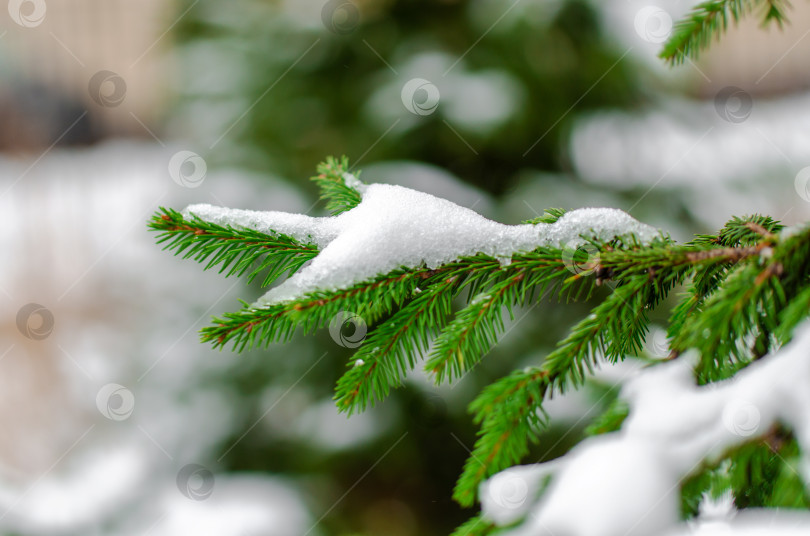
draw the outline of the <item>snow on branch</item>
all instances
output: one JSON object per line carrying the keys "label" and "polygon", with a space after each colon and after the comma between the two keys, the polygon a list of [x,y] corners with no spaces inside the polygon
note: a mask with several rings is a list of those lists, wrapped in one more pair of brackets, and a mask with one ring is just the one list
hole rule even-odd
{"label": "snow on branch", "polygon": [[794,340],[778,351],[750,365],[731,379],[699,387],[695,385],[692,354],[643,370],[623,388],[622,396],[630,406],[630,414],[620,431],[588,439],[561,458],[548,463],[510,468],[484,482],[480,493],[484,517],[504,527],[525,518],[524,523],[502,534],[506,536],[566,535],[587,536],[645,536],[653,534],[796,535],[810,532],[810,519],[806,515],[777,515],[753,512],[734,520],[682,526],[679,522],[680,483],[705,465],[718,462],[734,449],[763,436],[779,424],[791,428],[803,453],[800,470],[804,483],[810,482],[810,391],[805,387],[810,379],[810,323],[798,327]]}
{"label": "snow on branch", "polygon": [[471,210],[431,195],[399,186],[378,184],[365,185],[353,180],[352,184],[363,196],[359,205],[336,216],[318,218],[278,212],[260,212],[230,209],[201,204],[189,206],[183,214],[223,226],[286,234],[304,243],[315,243],[322,249],[316,258],[292,277],[267,293],[256,305],[264,307],[298,298],[315,291],[344,289],[358,283],[399,268],[412,269],[424,265],[432,269],[466,256],[484,254],[509,262],[515,253],[531,251],[543,246],[559,246],[583,241],[582,235],[607,242],[615,237],[633,235],[644,244],[661,235],[659,231],[634,219],[619,209],[587,208],[568,212],[553,223],[507,225],[492,221]]}
{"label": "snow on branch", "polygon": [[[334,400],[340,410],[351,414],[384,399],[424,358],[426,371],[439,383],[458,381],[491,352],[514,309],[551,295],[586,300],[597,285],[608,284],[611,291],[539,363],[507,374],[481,390],[469,408],[480,431],[452,496],[464,507],[482,499],[485,514],[458,528],[464,536],[490,535],[493,522],[510,535],[599,536],[663,535],[670,530],[710,534],[717,522],[683,526],[678,520],[693,514],[703,493],[732,492],[753,528],[762,524],[746,512],[754,506],[804,505],[807,499],[793,465],[810,444],[807,396],[798,387],[808,376],[808,327],[798,330],[797,343],[782,346],[806,319],[810,300],[810,226],[787,230],[772,218],[757,214],[732,218],[721,230],[681,244],[615,209],[547,210],[543,216],[521,225],[503,225],[445,200],[397,186],[363,183],[349,171],[347,159],[330,159],[319,167],[317,181],[332,217],[236,210],[196,204],[180,212],[162,208],[148,223],[166,249],[228,275],[262,276],[263,287],[288,276],[255,304],[222,314],[201,331],[202,340],[220,348],[231,343],[236,351],[289,339],[298,330],[308,333],[328,326],[335,343],[355,350],[337,384]],[[590,439],[550,465],[516,467],[548,424],[544,406],[552,397],[583,386],[600,361],[613,363],[642,354],[653,311],[682,284],[689,284],[670,313],[668,363],[648,370],[623,390],[630,407],[617,403],[601,416],[598,438]],[[342,328],[352,328],[352,339],[344,340]],[[806,460],[801,468],[805,479],[810,473]],[[721,521],[741,535],[734,522]]]}

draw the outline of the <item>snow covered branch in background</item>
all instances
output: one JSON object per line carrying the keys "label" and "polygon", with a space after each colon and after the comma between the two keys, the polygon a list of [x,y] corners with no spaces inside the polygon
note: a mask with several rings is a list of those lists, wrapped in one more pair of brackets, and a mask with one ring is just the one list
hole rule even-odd
{"label": "snow covered branch in background", "polygon": [[[590,536],[647,536],[672,530],[672,534],[783,535],[806,534],[810,527],[810,517],[803,515],[772,515],[769,510],[749,512],[735,521],[716,521],[683,526],[679,525],[680,482],[705,464],[717,462],[732,449],[764,435],[779,423],[791,428],[803,453],[800,473],[806,483],[810,479],[810,392],[806,387],[810,377],[810,323],[798,327],[793,343],[750,365],[731,379],[699,387],[695,385],[689,353],[674,361],[643,370],[625,386],[622,396],[630,405],[630,414],[620,431],[585,440],[563,457],[548,463],[510,468],[496,475],[482,485],[481,500],[485,517],[502,526],[526,519],[520,526],[505,533],[509,536],[563,535]],[[552,480],[541,497],[536,499],[548,477]]]}
{"label": "snow covered branch in background", "polygon": [[644,214],[647,208],[653,215],[661,201],[655,197],[682,203],[690,214],[706,226],[720,226],[729,214],[764,213],[783,215],[787,223],[800,223],[809,218],[810,210],[807,182],[799,174],[810,158],[810,131],[806,127],[810,118],[810,94],[798,94],[774,100],[757,99],[755,105],[751,95],[741,90],[725,101],[739,101],[742,115],[728,117],[735,112],[723,101],[698,101],[672,100],[642,113],[602,112],[578,119],[570,141],[571,159],[577,175],[590,184],[612,190],[617,188],[645,192],[651,189],[651,196],[639,205],[635,213]]}
{"label": "snow covered branch in background", "polygon": [[632,234],[642,242],[649,242],[660,234],[655,228],[638,222],[623,211],[605,208],[578,209],[565,214],[553,223],[507,225],[492,221],[469,209],[425,193],[394,185],[353,183],[354,187],[362,192],[362,201],[358,206],[337,216],[317,218],[295,214],[238,210],[204,205],[190,205],[184,213],[218,225],[255,230],[264,233],[282,233],[303,242],[317,245],[322,250],[311,263],[260,299],[257,305],[264,306],[297,298],[317,290],[338,290],[402,267],[411,269],[424,265],[433,269],[462,257],[481,253],[509,262],[514,253],[531,251],[542,246],[559,246],[582,241],[581,234],[604,241]]}

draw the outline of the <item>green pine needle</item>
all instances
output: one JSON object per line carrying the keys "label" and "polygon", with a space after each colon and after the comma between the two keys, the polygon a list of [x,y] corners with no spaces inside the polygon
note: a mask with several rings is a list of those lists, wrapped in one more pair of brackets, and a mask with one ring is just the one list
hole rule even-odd
{"label": "green pine needle", "polygon": [[191,258],[200,263],[206,263],[204,270],[216,267],[227,277],[234,275],[241,276],[249,270],[248,283],[261,273],[266,273],[261,286],[266,286],[285,274],[291,275],[319,253],[315,244],[303,244],[288,236],[280,233],[268,234],[248,229],[223,226],[207,222],[193,215],[187,218],[177,211],[160,207],[147,225],[151,230],[159,232],[157,243],[185,259]]}
{"label": "green pine needle", "polygon": [[[241,310],[221,315],[202,331],[202,339],[219,348],[229,344],[237,351],[290,339],[298,329],[307,334],[330,326],[345,313],[361,317],[369,330],[336,386],[335,399],[340,411],[359,412],[391,393],[431,348],[425,367],[439,382],[460,380],[497,344],[505,329],[505,314],[514,319],[515,308],[529,306],[544,296],[553,294],[570,299],[588,299],[596,286],[608,285],[613,291],[590,311],[541,363],[512,373],[486,387],[469,407],[481,430],[456,486],[453,497],[464,506],[472,505],[482,480],[523,460],[548,422],[542,406],[549,397],[583,386],[601,360],[613,362],[641,353],[651,314],[682,283],[687,289],[669,313],[668,331],[674,359],[687,350],[696,350],[702,355],[696,370],[700,381],[709,382],[729,377],[790,339],[793,329],[810,315],[810,226],[786,232],[778,221],[756,214],[732,219],[715,234],[704,234],[681,246],[662,235],[646,245],[629,236],[602,242],[583,236],[585,246],[573,252],[547,246],[514,255],[506,261],[481,254],[461,258],[434,269],[402,267],[339,290],[318,290],[293,300],[263,306],[244,304]],[[217,225],[168,209],[160,209],[148,223],[166,249],[228,275],[247,275],[248,281],[262,275],[263,286],[293,273],[318,254],[318,248],[285,235]],[[769,450],[756,445],[729,452],[724,466],[702,468],[682,488],[684,511],[691,513],[703,491],[749,493],[743,500],[758,506],[807,506],[801,482],[789,474],[798,456],[790,433],[772,436]],[[334,214],[353,209],[361,200],[355,176],[348,177],[348,159],[327,159],[314,178]],[[747,3],[719,1],[702,3],[692,24],[706,28],[739,17]],[[627,406],[617,400],[587,429],[590,435],[618,430],[627,415]],[[455,534],[490,535],[500,531],[478,516],[461,526]],[[565,211],[551,208],[529,224],[554,223]]]}
{"label": "green pine needle", "polygon": [[481,423],[481,432],[454,491],[454,498],[465,507],[471,505],[476,495],[478,487],[485,478],[516,463],[528,453],[530,443],[537,440],[537,430],[545,425],[546,421],[542,413],[542,404],[547,396],[581,386],[591,373],[601,354],[611,361],[622,359],[627,354],[637,353],[641,348],[648,321],[647,314],[648,306],[660,300],[654,287],[643,280],[637,280],[620,286],[585,319],[581,321],[546,359],[541,367],[518,371],[496,382],[484,390],[469,407],[477,423]]}
{"label": "green pine needle", "polygon": [[758,9],[762,11],[763,26],[774,22],[781,28],[787,20],[787,9],[791,6],[787,0],[707,0],[693,7],[690,13],[676,24],[670,37],[659,54],[661,58],[673,65],[682,64],[686,58],[697,59],[702,51],[708,48],[712,40],[718,40],[732,22],[736,24],[744,17]]}
{"label": "green pine needle", "polygon": [[[339,160],[331,156],[317,166],[317,174],[310,179],[319,186],[321,193],[321,198],[327,201],[326,208],[336,215],[358,206],[362,199],[360,192],[353,186],[352,181],[359,183],[359,172],[355,174],[350,174],[348,157],[344,156]],[[347,185],[347,178],[350,182]]]}
{"label": "green pine needle", "polygon": [[524,221],[523,224],[537,224],[541,223],[548,224],[553,224],[561,217],[566,213],[566,210],[559,208],[550,208],[546,209],[542,215],[536,218]]}
{"label": "green pine needle", "polygon": [[578,278],[571,278],[572,274],[565,265],[561,251],[553,248],[541,248],[529,255],[515,257],[507,269],[494,272],[494,278],[481,284],[488,289],[477,293],[466,307],[457,313],[452,321],[436,340],[425,369],[436,376],[437,383],[459,379],[476,364],[497,342],[499,334],[504,331],[503,314],[505,309],[513,320],[513,306],[526,306],[536,296],[542,296],[549,291],[569,289]]}
{"label": "green pine needle", "polygon": [[494,536],[504,531],[504,529],[496,527],[492,522],[485,519],[480,515],[472,518],[458,527],[452,534],[451,536]]}
{"label": "green pine needle", "polygon": [[391,388],[399,387],[406,373],[414,368],[419,357],[426,350],[432,336],[443,324],[450,313],[454,281],[448,280],[417,293],[413,300],[376,328],[353,357],[348,370],[338,381],[335,398],[339,409],[350,414],[356,411],[363,411],[373,400],[386,398]]}
{"label": "green pine needle", "polygon": [[686,57],[696,59],[702,51],[708,47],[712,39],[719,39],[719,35],[727,29],[730,22],[736,22],[753,9],[756,0],[708,0],[695,6],[689,14],[675,25],[671,36],[658,56],[674,65],[682,63]]}

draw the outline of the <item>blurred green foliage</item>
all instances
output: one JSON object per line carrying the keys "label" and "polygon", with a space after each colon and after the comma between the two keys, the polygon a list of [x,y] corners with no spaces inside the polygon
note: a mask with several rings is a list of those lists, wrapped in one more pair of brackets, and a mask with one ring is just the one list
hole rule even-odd
{"label": "blurred green foliage", "polygon": [[[204,43],[217,49],[209,64],[183,62],[186,80],[201,80],[185,88],[184,100],[200,104],[191,113],[222,113],[222,123],[201,136],[214,141],[232,122],[237,122],[207,158],[298,179],[308,177],[327,154],[347,154],[356,166],[374,160],[409,159],[435,164],[490,192],[504,193],[520,169],[565,170],[565,140],[572,120],[587,110],[636,106],[643,97],[633,60],[605,39],[597,13],[585,0],[519,3],[427,0],[358,2],[359,23],[338,34],[323,26],[329,12],[314,8],[298,18],[277,3],[240,0],[222,6],[210,0],[203,0],[183,21],[179,37],[188,45]],[[423,77],[437,86],[443,96],[435,113],[416,117],[404,108],[398,90],[412,77]],[[195,71],[203,67],[236,78],[220,92],[201,82],[214,75]],[[498,119],[474,123],[454,118],[479,108]]]}

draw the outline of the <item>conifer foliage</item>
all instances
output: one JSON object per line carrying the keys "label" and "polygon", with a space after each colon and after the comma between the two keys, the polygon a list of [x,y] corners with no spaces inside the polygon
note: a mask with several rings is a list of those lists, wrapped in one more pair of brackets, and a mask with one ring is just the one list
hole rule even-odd
{"label": "conifer foliage", "polygon": [[660,57],[673,64],[680,64],[687,58],[696,59],[700,52],[707,48],[713,39],[718,39],[729,26],[752,14],[759,16],[763,25],[775,24],[781,28],[787,21],[787,14],[790,4],[787,0],[707,0],[694,6],[689,14],[676,24],[673,32],[660,53]]}
{"label": "conifer foliage", "polygon": [[[805,318],[810,304],[810,227],[785,232],[780,223],[766,216],[735,217],[714,235],[701,235],[682,245],[663,235],[645,244],[631,234],[603,240],[585,234],[580,248],[548,247],[517,253],[508,262],[481,254],[460,258],[436,268],[401,268],[340,290],[322,290],[284,302],[262,306],[246,304],[241,311],[224,314],[202,331],[202,339],[218,347],[230,345],[237,351],[290,338],[297,328],[306,333],[325,327],[343,310],[361,316],[371,328],[337,385],[335,399],[340,410],[349,413],[361,411],[387,395],[424,358],[424,368],[440,383],[461,379],[497,342],[506,316],[513,317],[513,309],[552,295],[570,299],[587,299],[596,285],[608,285],[612,290],[537,366],[515,371],[483,389],[469,409],[481,430],[453,495],[462,506],[473,506],[482,481],[522,460],[547,423],[542,406],[552,396],[582,386],[600,360],[614,362],[641,355],[651,312],[680,285],[687,285],[670,315],[671,360],[693,348],[701,355],[695,371],[700,382],[707,383],[729,377],[790,339],[793,328]],[[215,224],[168,209],[161,209],[149,223],[167,249],[229,275],[261,276],[263,286],[294,272],[318,254],[317,246],[283,235]],[[328,159],[314,178],[334,214],[353,209],[363,198],[344,178],[356,185],[360,182],[348,172],[348,160]],[[779,452],[771,456],[754,446],[734,461],[736,474],[746,474],[746,486],[759,486],[767,476],[754,470],[763,464],[781,465]],[[705,491],[698,476],[691,486],[684,486],[685,502]],[[611,407],[600,432],[612,431],[622,422]],[[531,224],[553,223],[566,212],[554,208]],[[771,505],[778,499],[764,491],[752,501],[757,505]],[[786,431],[784,449],[795,448]],[[466,305],[455,308],[459,296]],[[489,525],[480,522],[477,531]]]}
{"label": "conifer foliage", "polygon": [[[230,346],[237,351],[290,339],[297,330],[307,334],[326,327],[347,310],[365,320],[370,330],[350,360],[336,387],[335,400],[339,409],[351,415],[386,397],[418,365],[439,383],[459,381],[496,345],[515,309],[549,297],[587,301],[597,286],[607,286],[611,291],[536,365],[512,372],[483,389],[468,408],[480,432],[457,483],[453,498],[463,506],[473,506],[486,479],[522,461],[549,422],[543,407],[551,397],[581,387],[599,365],[637,356],[650,362],[678,362],[686,353],[697,356],[693,367],[696,383],[704,385],[728,379],[789,343],[810,309],[810,226],[788,229],[766,215],[732,217],[716,234],[698,235],[688,243],[677,243],[664,234],[645,240],[629,232],[606,236],[584,231],[573,248],[561,243],[513,253],[508,260],[484,254],[463,255],[438,266],[400,267],[341,288],[314,289],[294,298],[269,303],[245,304],[241,310],[223,314],[202,330],[202,340],[216,347]],[[231,276],[261,277],[262,287],[295,274],[321,253],[316,240],[302,240],[286,234],[212,222],[190,213],[161,208],[148,223],[165,249]],[[692,470],[681,483],[682,511],[687,516],[695,514],[702,497],[732,492],[737,507],[810,506],[810,495],[794,467],[801,454],[795,431],[775,426]],[[731,23],[758,10],[764,22],[784,23],[788,3],[782,0],[708,0],[697,5],[676,28],[660,55],[673,64],[695,56]],[[327,158],[313,178],[333,216],[349,212],[362,204],[364,187],[345,159]],[[669,355],[657,361],[643,352],[652,311],[667,303]],[[628,407],[619,400],[589,426],[588,434],[602,435],[618,430],[628,416]],[[499,532],[490,519],[478,515],[458,529],[457,535],[471,536]],[[526,225],[549,225],[563,218],[567,211],[552,208]]]}

